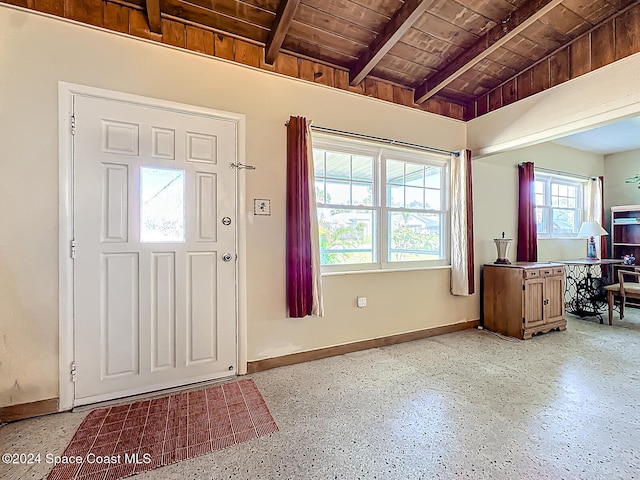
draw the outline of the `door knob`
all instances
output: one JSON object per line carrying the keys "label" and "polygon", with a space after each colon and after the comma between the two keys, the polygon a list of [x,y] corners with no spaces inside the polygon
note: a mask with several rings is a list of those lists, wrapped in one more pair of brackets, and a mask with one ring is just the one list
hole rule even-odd
{"label": "door knob", "polygon": [[232,260],[232,256],[231,253],[224,253],[222,256],[222,260],[226,262],[228,262]]}

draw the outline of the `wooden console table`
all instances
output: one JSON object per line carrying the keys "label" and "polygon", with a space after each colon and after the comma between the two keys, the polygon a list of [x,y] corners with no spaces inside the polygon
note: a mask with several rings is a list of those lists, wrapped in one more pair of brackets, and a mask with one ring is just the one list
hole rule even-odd
{"label": "wooden console table", "polygon": [[530,339],[533,334],[566,329],[566,321],[564,317],[564,267],[556,264],[518,262],[508,265],[488,264],[484,266],[483,323],[484,327],[492,331],[523,339]]}

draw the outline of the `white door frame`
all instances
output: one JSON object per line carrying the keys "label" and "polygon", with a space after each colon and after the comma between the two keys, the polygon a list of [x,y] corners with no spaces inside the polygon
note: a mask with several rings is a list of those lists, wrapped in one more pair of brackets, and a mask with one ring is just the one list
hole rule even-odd
{"label": "white door frame", "polygon": [[[237,163],[245,163],[245,136],[246,120],[244,115],[146,97],[64,82],[58,82],[59,140],[59,336],[59,412],[73,408],[75,396],[71,373],[71,365],[75,357],[74,342],[73,294],[73,263],[70,253],[70,247],[73,236],[73,144],[71,132],[71,120],[74,98],[78,95],[123,102],[143,106],[150,106],[178,112],[223,119],[235,122],[237,126]],[[236,211],[237,222],[236,249],[238,255],[236,291],[237,311],[236,327],[237,337],[237,373],[241,375],[247,373],[247,324],[246,293],[246,224],[247,216],[244,171],[239,169],[237,176]]]}

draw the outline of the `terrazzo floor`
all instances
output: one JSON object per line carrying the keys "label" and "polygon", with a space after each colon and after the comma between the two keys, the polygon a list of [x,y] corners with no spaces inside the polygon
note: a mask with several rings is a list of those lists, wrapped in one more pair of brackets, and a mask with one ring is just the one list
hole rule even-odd
{"label": "terrazzo floor", "polygon": [[[495,479],[640,479],[640,310],[630,308],[624,321],[614,320],[614,326],[601,325],[592,319],[578,319],[568,314],[568,331],[545,334],[525,342],[503,339],[485,331],[471,330],[251,374],[281,431],[206,455],[137,475],[132,479]],[[0,426],[0,452],[61,454],[87,412],[56,414]],[[43,462],[29,466],[0,465],[0,479],[44,479],[52,466]]]}

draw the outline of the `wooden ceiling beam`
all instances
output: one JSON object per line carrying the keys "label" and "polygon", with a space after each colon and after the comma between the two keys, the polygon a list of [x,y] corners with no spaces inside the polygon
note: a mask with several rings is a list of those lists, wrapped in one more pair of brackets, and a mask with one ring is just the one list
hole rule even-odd
{"label": "wooden ceiling beam", "polygon": [[149,26],[150,31],[158,34],[162,34],[162,26],[161,15],[160,0],[145,0],[145,8],[148,20]]}
{"label": "wooden ceiling beam", "polygon": [[355,65],[350,72],[350,85],[354,86],[360,83],[373,69],[386,54],[402,37],[406,32],[431,5],[436,2],[432,0],[405,0],[404,4],[393,16],[387,24],[382,32],[374,42],[357,61]]}
{"label": "wooden ceiling beam", "polygon": [[265,49],[265,62],[273,65],[278,55],[283,42],[292,22],[296,10],[299,4],[300,0],[281,0],[277,10],[276,17],[269,33]]}
{"label": "wooden ceiling beam", "polygon": [[492,28],[471,46],[440,71],[424,82],[415,91],[415,103],[422,103],[436,94],[445,87],[513,38],[549,12],[561,4],[563,0],[529,0],[518,9],[514,11],[502,22]]}

